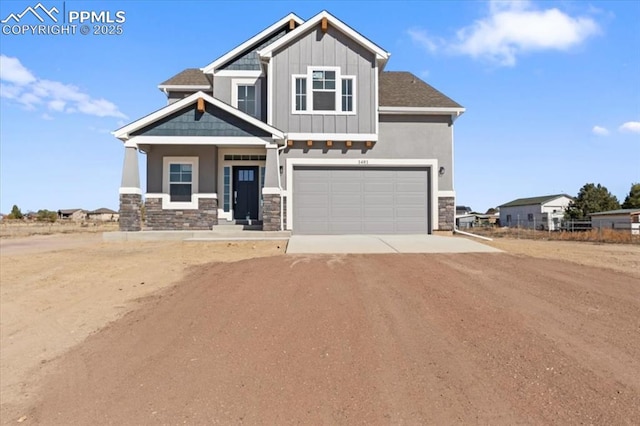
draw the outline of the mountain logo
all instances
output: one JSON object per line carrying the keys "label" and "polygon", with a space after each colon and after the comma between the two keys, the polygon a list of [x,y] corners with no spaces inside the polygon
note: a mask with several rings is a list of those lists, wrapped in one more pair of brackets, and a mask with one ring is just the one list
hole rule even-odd
{"label": "mountain logo", "polygon": [[59,22],[57,18],[54,14],[58,14],[59,10],[54,6],[49,10],[45,7],[40,2],[34,7],[29,6],[21,13],[17,14],[13,13],[9,14],[4,20],[0,21],[3,24],[8,24],[12,19],[15,23],[19,23],[29,12],[42,23],[46,22],[43,16],[50,18],[54,23]]}

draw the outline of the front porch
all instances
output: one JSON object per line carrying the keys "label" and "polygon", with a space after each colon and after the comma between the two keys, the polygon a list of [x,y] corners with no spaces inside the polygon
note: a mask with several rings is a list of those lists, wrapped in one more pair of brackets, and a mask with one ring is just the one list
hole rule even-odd
{"label": "front porch", "polygon": [[[115,132],[116,136],[125,142],[125,157],[120,194],[120,230],[124,232],[151,231],[206,231],[214,229],[220,224],[240,220],[255,224],[262,222],[264,231],[275,231],[283,229],[281,190],[279,170],[278,148],[284,145],[284,136],[282,132],[250,116],[203,93],[198,93],[164,108]],[[138,152],[146,153],[146,192],[143,199],[138,168]]]}

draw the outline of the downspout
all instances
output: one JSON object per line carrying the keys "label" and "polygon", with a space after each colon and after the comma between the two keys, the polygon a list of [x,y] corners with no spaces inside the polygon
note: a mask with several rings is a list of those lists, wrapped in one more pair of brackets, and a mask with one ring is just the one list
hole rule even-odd
{"label": "downspout", "polygon": [[[281,180],[280,165],[280,161],[279,157],[281,152],[287,147],[286,143],[281,147],[277,148],[277,166],[278,186],[280,193],[280,200],[281,198],[280,207],[280,230],[284,232],[284,220],[283,213],[284,215],[283,194],[282,195],[283,190]],[[285,140],[286,142],[286,137]]]}

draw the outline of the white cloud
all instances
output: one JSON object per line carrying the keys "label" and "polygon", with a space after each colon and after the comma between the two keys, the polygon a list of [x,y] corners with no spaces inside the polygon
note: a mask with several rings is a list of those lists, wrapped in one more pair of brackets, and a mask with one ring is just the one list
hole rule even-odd
{"label": "white cloud", "polygon": [[50,115],[46,113],[43,113],[41,116],[42,119],[47,120],[53,120],[53,117]]}
{"label": "white cloud", "polygon": [[0,78],[2,82],[0,86],[0,97],[15,100],[27,109],[33,110],[40,105],[45,105],[49,111],[55,112],[80,113],[101,117],[127,118],[114,103],[104,99],[94,99],[75,85],[44,79],[38,79],[15,58],[0,55],[1,67]]}
{"label": "white cloud", "polygon": [[635,133],[640,133],[640,121],[630,121],[622,124],[619,128],[620,132]]}
{"label": "white cloud", "polygon": [[32,73],[22,65],[17,58],[9,57],[4,55],[0,55],[0,77],[3,81],[13,83],[19,85],[25,85],[33,82],[36,80]]}
{"label": "white cloud", "polygon": [[609,131],[605,128],[597,125],[592,128],[592,133],[601,136],[607,136],[609,133]]}
{"label": "white cloud", "polygon": [[486,59],[503,66],[514,66],[519,55],[528,52],[551,50],[565,51],[581,44],[588,38],[600,33],[600,29],[596,21],[589,17],[583,16],[574,17],[555,8],[537,10],[530,1],[490,1],[489,6],[489,14],[470,25],[458,30],[455,38],[447,41],[431,37],[419,30],[412,30],[408,32],[411,38],[430,52],[445,49],[448,53],[472,56],[474,58]]}

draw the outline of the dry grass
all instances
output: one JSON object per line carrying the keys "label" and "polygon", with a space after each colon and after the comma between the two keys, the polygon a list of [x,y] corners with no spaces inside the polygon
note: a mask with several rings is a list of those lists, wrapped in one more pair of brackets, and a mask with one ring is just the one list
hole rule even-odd
{"label": "dry grass", "polygon": [[605,243],[630,244],[640,244],[640,235],[632,235],[630,230],[595,229],[588,231],[580,231],[572,232],[560,231],[554,232],[502,227],[504,228],[472,228],[468,232],[493,238],[509,238],[560,241],[575,241]]}
{"label": "dry grass", "polygon": [[57,221],[53,223],[43,222],[36,222],[17,220],[4,220],[0,225],[0,238],[7,238],[24,237],[34,235],[69,234],[72,233],[91,233],[113,231],[118,230],[118,222],[84,222],[62,221]]}

